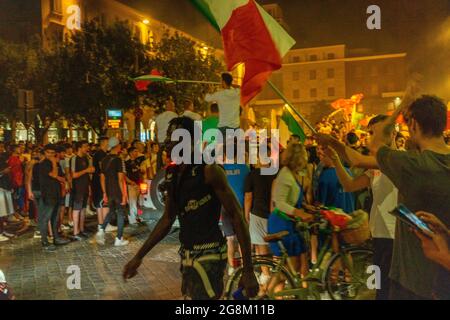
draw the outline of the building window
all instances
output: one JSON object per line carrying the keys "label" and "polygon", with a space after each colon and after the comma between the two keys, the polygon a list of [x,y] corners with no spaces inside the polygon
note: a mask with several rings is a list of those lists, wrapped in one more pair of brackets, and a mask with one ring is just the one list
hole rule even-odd
{"label": "building window", "polygon": [[371,88],[370,86],[371,90],[370,88],[371,95],[375,96],[379,95],[379,88],[378,84],[371,84]]}
{"label": "building window", "polygon": [[333,87],[329,87],[328,90],[328,96],[330,97],[334,97],[335,95],[335,88]]}
{"label": "building window", "polygon": [[331,60],[331,59],[335,59],[335,54],[333,53],[328,53],[327,58]]}
{"label": "building window", "polygon": [[300,98],[300,94],[298,89],[294,89],[296,90],[293,90],[293,99],[298,99]]}
{"label": "building window", "polygon": [[299,72],[293,72],[293,81],[298,81],[300,77]]}
{"label": "building window", "polygon": [[62,14],[62,0],[50,0],[50,8],[52,13],[55,13]]}
{"label": "building window", "polygon": [[316,70],[310,70],[309,77],[310,80],[315,80],[317,78],[317,74]]}
{"label": "building window", "polygon": [[387,86],[388,91],[391,92],[395,91],[395,83],[393,82],[389,82]]}
{"label": "building window", "polygon": [[374,65],[372,66],[371,67],[371,76],[377,76],[378,74],[378,67]]}
{"label": "building window", "polygon": [[317,55],[310,55],[309,60],[312,61],[317,61]]}
{"label": "building window", "polygon": [[330,79],[335,77],[335,70],[332,68],[328,68],[327,71],[327,78],[329,78]]}
{"label": "building window", "polygon": [[293,58],[292,56],[292,61],[293,63],[297,63],[301,61],[300,60],[299,56],[294,56]]}
{"label": "building window", "polygon": [[139,26],[137,25],[135,25],[134,28],[134,38],[140,42],[142,42],[141,34],[141,30]]}
{"label": "building window", "polygon": [[317,96],[317,89],[315,88],[311,89],[310,90],[310,97],[312,98],[316,98]]}
{"label": "building window", "polygon": [[357,78],[361,78],[363,75],[363,71],[362,66],[356,66],[354,69],[354,76]]}

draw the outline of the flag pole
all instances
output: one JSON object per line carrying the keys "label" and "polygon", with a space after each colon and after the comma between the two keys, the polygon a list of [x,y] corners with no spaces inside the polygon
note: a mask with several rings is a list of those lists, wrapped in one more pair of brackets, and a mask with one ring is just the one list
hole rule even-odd
{"label": "flag pole", "polygon": [[174,80],[174,82],[179,83],[190,83],[205,84],[209,84],[220,85],[221,83],[222,82],[206,81],[189,80]]}
{"label": "flag pole", "polygon": [[295,113],[305,124],[312,132],[314,135],[316,132],[316,131],[312,125],[301,115],[279,89],[269,80],[267,82],[269,85],[280,98],[289,106],[289,110],[291,113]]}

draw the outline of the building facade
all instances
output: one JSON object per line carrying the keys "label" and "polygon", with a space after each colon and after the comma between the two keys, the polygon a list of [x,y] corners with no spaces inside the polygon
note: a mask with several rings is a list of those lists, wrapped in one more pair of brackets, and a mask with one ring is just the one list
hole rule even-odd
{"label": "building facade", "polygon": [[[314,123],[333,111],[330,103],[341,98],[348,98],[355,94],[362,93],[365,97],[358,111],[367,114],[385,113],[394,109],[395,98],[402,96],[406,83],[406,54],[371,55],[355,56],[355,52],[346,49],[346,45],[335,45],[322,47],[293,49],[284,58],[282,69],[272,75],[271,80],[284,94],[287,98],[305,118]],[[264,117],[268,117],[272,109],[280,111],[285,102],[277,96],[270,87],[266,86],[258,97],[253,102],[254,111]]]}
{"label": "building facade", "polygon": [[[28,43],[32,41],[41,41],[44,48],[51,49],[55,43],[60,43],[69,37],[72,32],[82,31],[83,23],[96,19],[104,26],[109,25],[117,21],[125,21],[128,25],[134,36],[147,46],[148,54],[152,54],[152,46],[161,39],[165,33],[177,33],[193,41],[197,45],[199,50],[205,53],[212,50],[219,61],[225,60],[223,50],[217,50],[203,41],[169,25],[153,18],[144,12],[139,11],[119,1],[113,0],[1,0],[0,4],[0,38],[17,43]],[[67,135],[67,122],[61,121],[50,128],[48,135],[49,142]],[[72,137],[76,140],[82,138],[91,138],[92,134],[83,128],[74,131]],[[22,125],[18,123],[16,132],[17,140],[25,140],[28,134]],[[125,122],[134,131],[133,112],[129,112]],[[242,78],[242,70],[239,77]]]}

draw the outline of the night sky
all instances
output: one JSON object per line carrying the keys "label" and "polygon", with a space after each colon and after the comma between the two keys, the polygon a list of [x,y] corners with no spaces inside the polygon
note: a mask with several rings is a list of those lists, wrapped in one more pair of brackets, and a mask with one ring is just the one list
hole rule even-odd
{"label": "night sky", "polygon": [[[450,26],[450,0],[264,0],[257,0],[261,4],[277,2],[284,11],[285,20],[289,28],[289,32],[297,41],[296,48],[337,44],[346,44],[348,49],[368,48],[375,53],[390,53],[407,52],[410,69],[414,71],[422,71],[427,75],[429,87],[450,96]],[[183,30],[203,40],[216,47],[221,46],[221,40],[219,35],[197,11],[188,0],[119,0],[125,3],[145,12],[150,16]],[[368,6],[375,4],[381,7],[382,30],[368,30],[366,26],[367,15],[366,10]]]}

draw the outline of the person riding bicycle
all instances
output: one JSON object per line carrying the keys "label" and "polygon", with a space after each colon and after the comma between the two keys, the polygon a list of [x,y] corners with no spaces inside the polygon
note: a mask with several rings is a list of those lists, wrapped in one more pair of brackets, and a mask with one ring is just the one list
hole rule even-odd
{"label": "person riding bicycle", "polygon": [[227,251],[226,242],[219,227],[219,219],[221,206],[225,207],[225,214],[231,216],[232,223],[241,247],[243,263],[242,285],[248,297],[254,297],[258,291],[258,284],[253,269],[250,239],[239,203],[229,185],[224,170],[218,165],[194,164],[194,148],[198,146],[193,140],[195,127],[194,121],[186,116],[171,120],[167,134],[166,143],[169,154],[175,154],[174,148],[180,149],[180,142],[171,140],[173,133],[184,133],[182,141],[185,142],[186,137],[190,135],[191,142],[190,155],[171,157],[173,161],[180,163],[169,166],[166,170],[167,196],[164,214],[151,234],[137,254],[125,267],[123,277],[127,279],[134,277],[145,255],[170,232],[172,226],[178,216],[180,224],[180,232],[179,236],[181,244],[180,253],[181,257],[182,289],[182,294],[196,300],[203,299],[219,299],[222,295],[224,283],[223,279],[226,265]]}
{"label": "person riding bicycle", "polygon": [[[303,276],[307,274],[308,269],[307,256],[307,248],[303,240],[300,236],[295,227],[295,219],[300,219],[305,222],[309,222],[313,220],[313,215],[306,213],[302,206],[304,195],[303,189],[300,182],[301,176],[305,169],[308,161],[305,147],[297,143],[291,143],[283,154],[282,161],[283,166],[274,182],[273,194],[273,198],[275,209],[268,218],[268,234],[274,234],[283,231],[288,231],[290,234],[282,238],[282,242],[287,251],[294,269],[299,271]],[[277,244],[271,242],[270,247],[275,257],[281,257],[282,253]]]}

